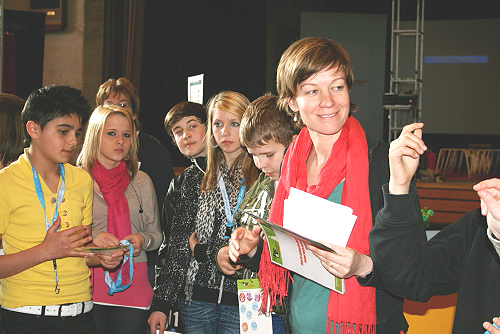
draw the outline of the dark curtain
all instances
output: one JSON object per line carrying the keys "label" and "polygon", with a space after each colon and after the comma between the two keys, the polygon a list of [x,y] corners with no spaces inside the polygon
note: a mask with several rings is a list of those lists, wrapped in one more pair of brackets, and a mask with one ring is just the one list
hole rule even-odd
{"label": "dark curtain", "polygon": [[12,10],[4,10],[4,42],[4,52],[5,62],[3,65],[3,92],[14,94],[25,100],[32,91],[42,86],[45,33],[45,13],[32,12]]}
{"label": "dark curtain", "polygon": [[14,34],[9,32],[5,32],[3,36],[3,57],[2,80],[2,93],[8,93],[13,95],[17,95],[16,82],[16,73],[15,50],[15,38]]}
{"label": "dark curtain", "polygon": [[139,91],[141,66],[144,4],[145,0],[105,0],[105,7],[104,45],[103,54],[103,82],[110,78],[127,77]]}
{"label": "dark curtain", "polygon": [[166,1],[146,1],[144,9],[144,31],[141,76],[141,112],[140,119],[145,130],[160,140],[168,147],[176,166],[182,166],[188,163],[172,145],[163,125],[163,119],[170,108],[177,103],[187,100],[187,77],[204,73],[204,102],[219,91],[226,90],[238,91],[252,100],[265,93],[265,66],[266,4],[264,0],[246,1],[241,0],[227,1],[178,1],[168,0]]}

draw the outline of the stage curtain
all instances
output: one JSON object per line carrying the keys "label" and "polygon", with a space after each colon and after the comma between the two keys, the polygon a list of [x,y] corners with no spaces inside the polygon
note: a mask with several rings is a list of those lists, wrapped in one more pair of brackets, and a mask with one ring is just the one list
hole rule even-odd
{"label": "stage curtain", "polygon": [[140,93],[141,99],[141,112],[140,119],[144,129],[168,146],[177,166],[190,161],[181,156],[176,147],[169,146],[171,141],[163,126],[163,119],[170,108],[177,103],[187,100],[187,77],[204,73],[204,104],[213,95],[223,90],[232,90],[242,93],[252,100],[265,93],[266,61],[266,0],[244,1],[201,1],[187,0],[181,1],[165,0],[163,1],[146,1],[144,9],[144,30]]}
{"label": "stage curtain", "polygon": [[110,78],[125,77],[131,81],[138,90],[140,83],[141,60],[142,54],[144,7],[145,0],[105,0],[105,7],[104,47],[103,52],[103,82]]}
{"label": "stage curtain", "polygon": [[3,38],[3,64],[2,73],[2,92],[17,95],[16,82],[16,72],[15,49],[15,35],[9,32],[5,32]]}

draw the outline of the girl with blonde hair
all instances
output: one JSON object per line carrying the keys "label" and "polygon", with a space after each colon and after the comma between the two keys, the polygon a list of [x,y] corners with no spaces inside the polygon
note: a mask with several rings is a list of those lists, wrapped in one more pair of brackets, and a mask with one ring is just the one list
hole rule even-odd
{"label": "girl with blonde hair", "polygon": [[[208,104],[207,145],[207,170],[202,182],[195,230],[189,240],[192,256],[187,272],[184,290],[179,299],[180,317],[183,321],[185,333],[232,333],[239,332],[239,319],[236,280],[225,276],[218,270],[215,261],[218,250],[228,242],[230,234],[236,225],[233,218],[239,207],[246,192],[258,177],[258,170],[253,163],[252,159],[240,143],[239,134],[241,119],[249,103],[248,99],[238,92],[225,91],[214,96]],[[199,316],[203,311],[203,317]]]}
{"label": "girl with blonde hair", "polygon": [[137,155],[137,134],[134,121],[130,113],[118,106],[97,106],[90,118],[83,147],[77,161],[78,165],[89,172],[94,180],[93,227],[92,232],[94,243],[100,247],[116,246],[123,242],[133,244],[133,259],[122,264],[119,271],[110,272],[96,267],[92,272],[93,298],[95,306],[94,317],[98,333],[135,333],[146,332],[148,311],[154,294],[148,278],[146,251],[158,248],[162,241],[155,190],[150,178],[146,173],[138,170]]}

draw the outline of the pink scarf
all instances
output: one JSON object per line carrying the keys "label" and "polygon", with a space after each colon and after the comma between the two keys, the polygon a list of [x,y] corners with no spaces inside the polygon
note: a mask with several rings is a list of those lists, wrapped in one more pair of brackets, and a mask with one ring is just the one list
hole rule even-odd
{"label": "pink scarf", "polygon": [[[269,218],[271,222],[283,225],[283,210],[284,200],[288,197],[291,186],[323,198],[328,198],[338,184],[345,178],[342,200],[342,204],[351,207],[357,219],[346,247],[355,249],[362,254],[370,254],[369,245],[369,232],[372,227],[372,219],[368,178],[369,174],[368,151],[365,132],[357,120],[351,116],[347,120],[338,139],[333,146],[330,156],[320,173],[317,185],[308,186],[306,164],[312,145],[308,129],[304,128],[288,150],[284,160],[280,180],[273,200]],[[375,289],[370,287],[363,287],[358,284],[356,276],[345,280],[346,292],[343,296],[331,290],[327,313],[329,319],[327,328],[329,333],[332,322],[339,325],[342,333],[375,333],[376,323],[376,306]],[[270,262],[268,247],[266,242],[262,255],[259,273],[260,283],[264,290],[263,305],[267,300],[266,293],[270,294],[272,306],[276,304],[276,295],[283,297],[288,294],[287,280],[290,276],[289,272],[283,268]],[[357,326],[356,331],[352,330],[353,325]]]}
{"label": "pink scarf", "polygon": [[[125,196],[125,192],[130,182],[130,178],[125,161],[122,161],[117,167],[107,170],[97,159],[93,166],[92,173],[94,178],[100,189],[108,207],[107,216],[107,231],[115,236],[120,240],[132,233],[130,220],[130,216],[128,202]],[[127,264],[123,269],[122,274],[123,284],[128,284],[130,266]],[[110,274],[115,281],[118,270]]]}

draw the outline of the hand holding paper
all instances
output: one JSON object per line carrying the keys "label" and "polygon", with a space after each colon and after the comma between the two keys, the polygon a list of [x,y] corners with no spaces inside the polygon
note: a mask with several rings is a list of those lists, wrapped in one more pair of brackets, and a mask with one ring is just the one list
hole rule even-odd
{"label": "hand holding paper", "polygon": [[308,245],[308,249],[312,251],[318,258],[325,269],[333,275],[339,278],[348,278],[352,276],[359,276],[363,277],[368,273],[372,271],[373,263],[370,257],[361,254],[356,250],[322,242],[320,242],[337,251],[334,253],[322,250],[312,245]]}
{"label": "hand holding paper", "polygon": [[307,238],[252,214],[246,213],[255,219],[265,232],[271,260],[274,263],[310,279],[330,289],[342,294],[346,291],[344,281],[331,275],[329,271],[324,270],[320,261],[308,248],[308,245],[314,245],[319,249],[329,252],[336,252],[329,247]]}
{"label": "hand holding paper", "polygon": [[284,204],[283,228],[252,215],[265,231],[272,262],[288,269],[342,294],[345,292],[345,284],[342,278],[357,275],[362,276],[370,271],[373,265],[370,258],[352,249],[345,248],[357,217],[352,214],[353,210],[347,206],[341,205],[291,187],[290,193]]}

